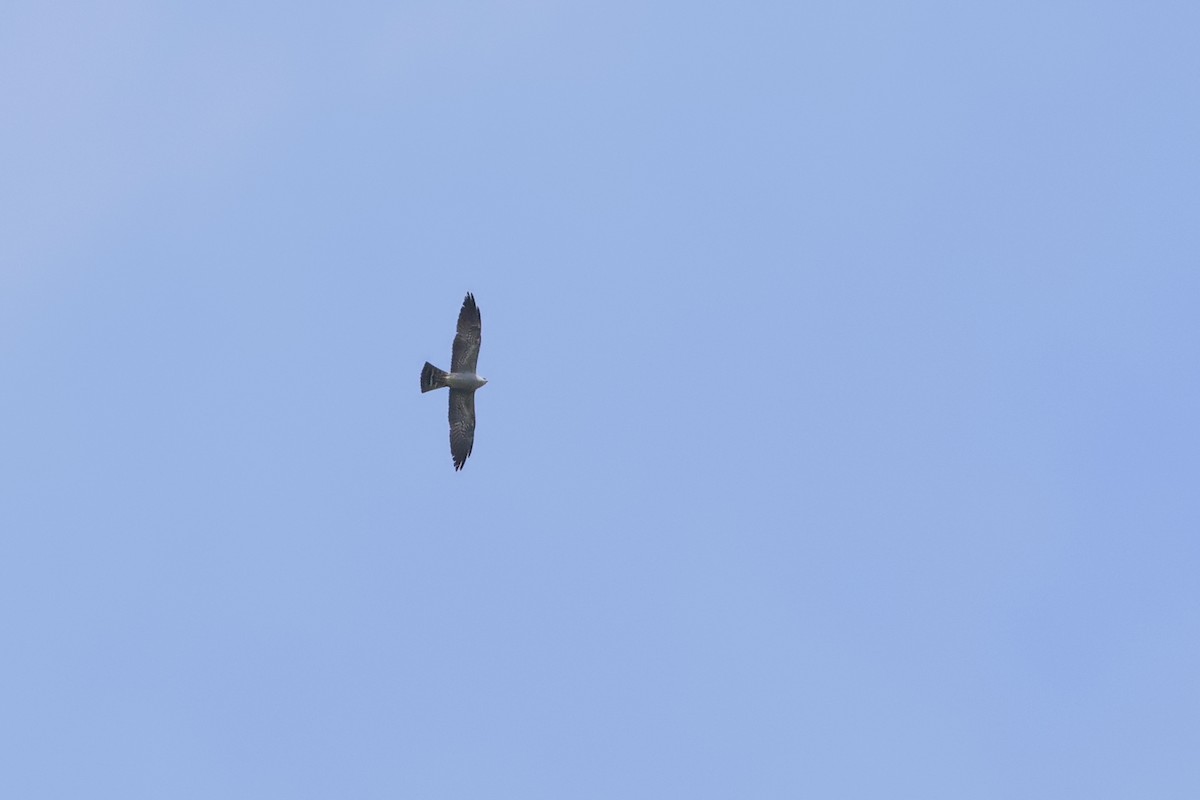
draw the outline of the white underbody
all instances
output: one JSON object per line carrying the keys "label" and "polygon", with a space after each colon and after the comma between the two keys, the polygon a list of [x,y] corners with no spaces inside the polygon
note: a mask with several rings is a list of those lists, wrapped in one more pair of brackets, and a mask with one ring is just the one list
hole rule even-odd
{"label": "white underbody", "polygon": [[487,383],[487,379],[481,378],[477,373],[460,373],[451,372],[446,373],[445,380],[446,385],[453,389],[475,390]]}

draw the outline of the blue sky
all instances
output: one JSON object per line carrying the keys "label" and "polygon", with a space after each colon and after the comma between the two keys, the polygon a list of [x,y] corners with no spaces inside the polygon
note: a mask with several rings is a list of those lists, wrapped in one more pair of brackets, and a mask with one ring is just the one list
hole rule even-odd
{"label": "blue sky", "polygon": [[[1196,6],[1186,3],[348,3],[335,6],[10,3],[0,15],[0,217],[0,636],[0,794],[25,798],[832,798],[1195,797],[1200,790],[1200,425],[1200,225],[1200,93]],[[455,316],[466,291],[476,294],[485,321],[475,453],[461,474],[449,462],[444,396],[418,393],[423,360],[447,366]]]}

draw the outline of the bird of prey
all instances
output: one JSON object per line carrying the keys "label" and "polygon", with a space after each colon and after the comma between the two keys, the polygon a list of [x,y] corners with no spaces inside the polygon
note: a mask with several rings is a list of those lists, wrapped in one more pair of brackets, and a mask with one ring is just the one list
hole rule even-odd
{"label": "bird of prey", "polygon": [[460,311],[452,351],[451,372],[446,372],[426,361],[421,374],[421,393],[444,387],[449,387],[449,407],[450,447],[455,470],[461,470],[472,451],[476,421],[475,391],[488,382],[476,373],[481,339],[481,316],[472,293],[467,293]]}

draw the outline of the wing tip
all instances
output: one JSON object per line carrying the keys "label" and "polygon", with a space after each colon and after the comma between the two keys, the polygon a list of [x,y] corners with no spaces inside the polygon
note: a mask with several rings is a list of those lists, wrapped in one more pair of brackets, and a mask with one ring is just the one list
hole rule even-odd
{"label": "wing tip", "polygon": [[459,321],[460,325],[465,322],[474,326],[481,324],[481,314],[475,300],[473,293],[469,292],[465,295],[459,315]]}

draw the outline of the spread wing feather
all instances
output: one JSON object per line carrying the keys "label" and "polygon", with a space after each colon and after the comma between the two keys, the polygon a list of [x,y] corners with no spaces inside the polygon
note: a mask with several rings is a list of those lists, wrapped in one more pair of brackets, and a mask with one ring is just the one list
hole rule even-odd
{"label": "spread wing feather", "polygon": [[451,372],[476,372],[481,340],[481,316],[472,293],[467,293],[458,317],[457,332],[453,343]]}
{"label": "spread wing feather", "polygon": [[467,458],[472,453],[476,418],[475,412],[474,391],[451,389],[449,403],[450,444],[455,470],[461,470]]}

